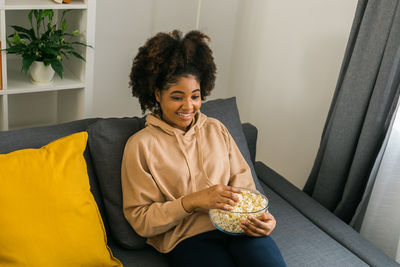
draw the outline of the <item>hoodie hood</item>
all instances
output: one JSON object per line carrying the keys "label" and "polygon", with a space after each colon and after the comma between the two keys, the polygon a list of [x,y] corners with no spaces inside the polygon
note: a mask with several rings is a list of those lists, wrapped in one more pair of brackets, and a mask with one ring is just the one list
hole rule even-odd
{"label": "hoodie hood", "polygon": [[[185,159],[188,168],[190,173],[190,183],[192,184],[192,188],[196,188],[195,176],[196,172],[191,162],[195,157],[197,158],[198,166],[201,172],[203,177],[208,185],[211,186],[206,172],[204,169],[203,156],[201,135],[200,134],[200,130],[203,126],[207,120],[207,116],[203,114],[199,110],[195,115],[190,127],[186,132],[170,125],[164,121],[160,119],[159,115],[152,114],[147,116],[146,121],[146,127],[151,126],[155,127],[159,129],[163,132],[176,138],[179,147]],[[187,148],[190,144],[188,143],[195,144],[192,142],[195,142],[197,152],[196,155],[190,154]]]}
{"label": "hoodie hood", "polygon": [[151,114],[146,117],[146,126],[150,125],[156,127],[160,129],[164,132],[170,135],[174,135],[176,134],[186,136],[190,136],[194,135],[196,131],[195,128],[201,129],[205,122],[206,122],[207,116],[200,112],[197,112],[194,117],[189,129],[186,132],[180,129],[174,127],[170,125],[161,119],[160,116],[155,114]]}

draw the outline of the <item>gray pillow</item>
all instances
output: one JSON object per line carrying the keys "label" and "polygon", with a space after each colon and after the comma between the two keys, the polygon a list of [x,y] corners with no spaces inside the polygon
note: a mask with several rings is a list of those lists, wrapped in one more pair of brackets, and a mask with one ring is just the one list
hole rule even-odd
{"label": "gray pillow", "polygon": [[[123,215],[122,202],[121,177],[121,163],[125,144],[129,137],[144,127],[145,118],[138,118],[119,118],[101,119],[88,128],[89,139],[88,140],[92,158],[95,169],[99,182],[100,189],[103,196],[105,209],[112,237],[118,244],[127,249],[139,249],[146,246],[145,239],[136,234]],[[255,173],[253,164],[250,157],[250,153],[247,144],[242,128],[235,98],[206,101],[202,106],[201,111],[208,116],[218,119],[227,127],[243,155],[250,167],[258,190],[263,193],[263,190]]]}
{"label": "gray pillow", "polygon": [[243,130],[239,114],[237,107],[236,98],[232,97],[233,98],[211,100],[206,102],[202,105],[201,112],[210,117],[216,118],[220,121],[226,126],[237,145],[239,149],[249,166],[250,167],[254,182],[258,191],[264,194],[264,191],[257,177],[253,163],[251,160],[250,152],[247,143]]}
{"label": "gray pillow", "polygon": [[145,239],[137,235],[124,216],[122,206],[121,173],[121,164],[125,144],[129,137],[144,127],[145,118],[117,118],[101,119],[89,126],[87,130],[89,136],[88,141],[94,167],[99,183],[100,190],[103,196],[105,210],[107,217],[112,238],[121,246],[127,249],[139,249],[146,246]]}

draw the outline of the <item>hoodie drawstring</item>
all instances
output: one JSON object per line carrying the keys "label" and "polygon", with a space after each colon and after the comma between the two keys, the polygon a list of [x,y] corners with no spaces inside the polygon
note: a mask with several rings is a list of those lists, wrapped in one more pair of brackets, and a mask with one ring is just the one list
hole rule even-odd
{"label": "hoodie drawstring", "polygon": [[191,186],[195,193],[197,190],[197,188],[195,182],[194,171],[193,171],[187,154],[181,139],[178,135],[177,132],[173,131],[174,134],[178,142],[180,148],[183,154],[187,165],[189,170],[190,180]]}
{"label": "hoodie drawstring", "polygon": [[194,128],[195,128],[196,139],[198,154],[199,162],[199,166],[204,178],[208,185],[208,186],[212,186],[212,185],[204,168],[203,157],[203,155],[201,147],[201,141],[199,129],[196,125]]}

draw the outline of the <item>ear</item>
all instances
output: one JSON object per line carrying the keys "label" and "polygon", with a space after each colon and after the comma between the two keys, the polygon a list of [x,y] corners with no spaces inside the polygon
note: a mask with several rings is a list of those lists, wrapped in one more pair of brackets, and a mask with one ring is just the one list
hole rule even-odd
{"label": "ear", "polygon": [[155,97],[157,102],[160,103],[161,99],[161,93],[159,89],[156,89],[155,92]]}

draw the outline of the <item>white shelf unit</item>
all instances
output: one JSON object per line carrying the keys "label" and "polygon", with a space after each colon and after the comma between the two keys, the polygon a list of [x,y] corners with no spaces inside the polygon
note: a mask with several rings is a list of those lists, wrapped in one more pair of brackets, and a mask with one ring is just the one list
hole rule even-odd
{"label": "white shelf unit", "polygon": [[6,37],[14,32],[10,25],[29,27],[27,15],[31,9],[54,9],[56,18],[66,9],[71,9],[66,16],[69,32],[79,28],[79,41],[85,42],[94,48],[80,48],[79,52],[86,58],[85,62],[69,56],[69,59],[63,58],[64,76],[61,80],[56,74],[52,84],[44,86],[39,86],[32,83],[29,76],[21,71],[22,64],[20,56],[10,55],[3,51],[1,52],[2,66],[2,90],[0,90],[0,131],[47,125],[91,117],[93,96],[93,81],[95,34],[95,20],[96,0],[71,0],[71,4],[58,4],[50,0],[0,0],[0,37],[2,50],[7,48]]}

